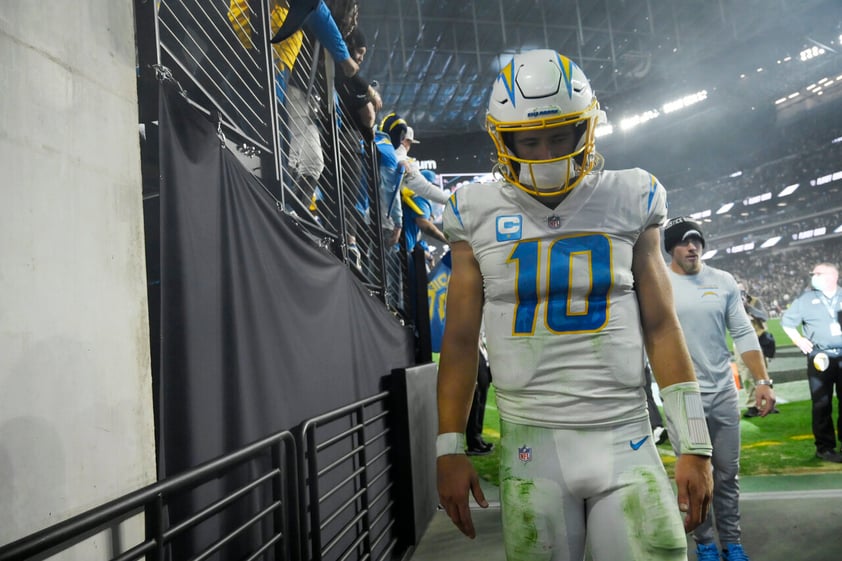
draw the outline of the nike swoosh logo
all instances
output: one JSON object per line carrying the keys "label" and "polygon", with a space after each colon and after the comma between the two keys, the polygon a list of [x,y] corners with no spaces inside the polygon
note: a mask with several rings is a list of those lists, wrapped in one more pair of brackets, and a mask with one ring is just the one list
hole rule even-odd
{"label": "nike swoosh logo", "polygon": [[630,447],[634,450],[638,450],[644,443],[649,437],[648,435],[643,437],[643,438],[636,442],[630,440],[629,443]]}

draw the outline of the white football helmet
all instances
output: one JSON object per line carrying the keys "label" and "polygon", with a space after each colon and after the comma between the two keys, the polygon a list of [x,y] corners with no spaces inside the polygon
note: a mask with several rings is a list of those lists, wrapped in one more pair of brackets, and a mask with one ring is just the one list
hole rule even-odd
{"label": "white football helmet", "polygon": [[[594,133],[598,122],[603,122],[605,118],[586,76],[574,62],[553,50],[545,49],[529,51],[516,55],[500,72],[493,86],[486,119],[487,130],[495,144],[499,163],[494,167],[505,179],[526,192],[538,196],[553,196],[569,192],[591,171],[602,166],[602,156],[595,151]],[[511,133],[568,126],[575,126],[580,137],[573,152],[548,160],[530,160],[517,157],[512,149]]]}

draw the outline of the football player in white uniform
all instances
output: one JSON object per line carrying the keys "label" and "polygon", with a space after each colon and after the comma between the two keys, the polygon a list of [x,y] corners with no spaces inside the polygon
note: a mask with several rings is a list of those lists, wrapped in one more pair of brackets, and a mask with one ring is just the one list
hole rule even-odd
{"label": "football player in white uniform", "polygon": [[[464,453],[464,432],[477,372],[477,343],[483,318],[501,422],[500,488],[506,553],[509,560],[583,560],[587,546],[595,561],[686,560],[686,536],[707,514],[711,493],[710,445],[697,380],[673,306],[670,284],[660,249],[659,226],[666,220],[665,191],[653,176],[643,170],[601,171],[601,156],[595,151],[594,132],[603,115],[585,75],[574,62],[550,49],[517,54],[498,76],[489,101],[487,128],[497,148],[499,183],[465,185],[451,197],[444,215],[444,229],[451,245],[452,265],[438,383],[439,435],[437,439],[438,489],[441,503],[456,526],[470,538],[475,535],[467,498],[470,491],[481,506],[487,506],[472,465]],[[671,438],[682,450],[676,467],[677,501],[650,434],[644,391],[644,347],[662,392]]]}

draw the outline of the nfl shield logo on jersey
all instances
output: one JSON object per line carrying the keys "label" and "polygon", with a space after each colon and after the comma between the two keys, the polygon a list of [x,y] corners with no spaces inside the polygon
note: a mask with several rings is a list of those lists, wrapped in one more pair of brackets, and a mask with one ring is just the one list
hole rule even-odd
{"label": "nfl shield logo on jersey", "polygon": [[518,448],[518,457],[521,462],[526,463],[531,461],[532,457],[532,448],[525,446]]}
{"label": "nfl shield logo on jersey", "polygon": [[548,217],[547,222],[549,228],[554,229],[559,229],[561,226],[561,219],[558,215],[553,215]]}

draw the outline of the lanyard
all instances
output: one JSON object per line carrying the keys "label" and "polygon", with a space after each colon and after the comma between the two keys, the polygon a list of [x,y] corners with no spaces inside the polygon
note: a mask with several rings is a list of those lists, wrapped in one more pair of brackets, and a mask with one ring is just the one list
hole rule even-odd
{"label": "lanyard", "polygon": [[820,299],[822,303],[825,307],[829,314],[832,320],[836,321],[837,319],[836,313],[837,307],[837,300],[839,295],[839,291],[837,290],[832,299],[828,299],[823,293],[820,293]]}

